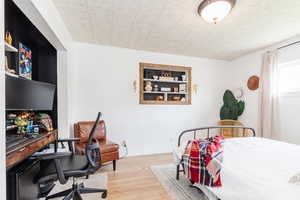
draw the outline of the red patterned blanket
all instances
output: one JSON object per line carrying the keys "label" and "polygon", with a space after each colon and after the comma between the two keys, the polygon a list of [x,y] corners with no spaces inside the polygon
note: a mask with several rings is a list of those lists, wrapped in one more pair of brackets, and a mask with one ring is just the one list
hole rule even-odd
{"label": "red patterned blanket", "polygon": [[190,141],[187,146],[185,153],[183,156],[184,169],[188,178],[193,182],[212,187],[218,187],[222,186],[220,174],[221,170],[221,166],[223,159],[223,154],[222,145],[224,141],[224,137],[220,136],[216,136],[214,137],[208,138]]}

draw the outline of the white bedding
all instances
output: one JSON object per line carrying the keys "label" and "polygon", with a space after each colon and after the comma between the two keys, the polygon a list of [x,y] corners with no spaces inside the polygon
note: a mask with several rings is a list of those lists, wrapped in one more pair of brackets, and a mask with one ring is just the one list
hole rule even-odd
{"label": "white bedding", "polygon": [[[213,188],[197,185],[201,189],[208,195],[211,200],[216,199],[216,196],[222,200],[289,200],[300,199],[300,185],[289,183],[289,179],[294,175],[300,172],[300,146],[281,142],[262,138],[248,137],[250,138],[236,138],[226,139],[224,146],[224,158],[221,175],[223,187],[217,188]],[[183,151],[177,150],[177,156]]]}

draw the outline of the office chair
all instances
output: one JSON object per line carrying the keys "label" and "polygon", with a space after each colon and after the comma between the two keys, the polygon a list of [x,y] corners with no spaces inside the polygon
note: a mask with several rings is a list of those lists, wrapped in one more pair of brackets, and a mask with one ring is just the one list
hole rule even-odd
{"label": "office chair", "polygon": [[46,199],[50,199],[60,197],[64,197],[63,200],[83,200],[80,194],[93,193],[102,193],[102,198],[106,198],[107,194],[107,190],[105,189],[88,188],[84,187],[83,183],[79,184],[76,182],[76,178],[83,177],[89,178],[89,174],[90,175],[95,173],[101,166],[101,154],[98,142],[94,137],[95,130],[99,122],[101,116],[101,112],[99,112],[96,120],[90,133],[86,147],[86,155],[74,155],[72,143],[80,140],[78,139],[70,139],[58,140],[58,142],[68,142],[69,148],[72,152],[71,153],[57,153],[37,156],[41,163],[40,172],[37,178],[37,183],[42,184],[47,184],[58,180],[62,184],[66,184],[69,178],[73,178],[73,183],[72,188],[46,197]]}

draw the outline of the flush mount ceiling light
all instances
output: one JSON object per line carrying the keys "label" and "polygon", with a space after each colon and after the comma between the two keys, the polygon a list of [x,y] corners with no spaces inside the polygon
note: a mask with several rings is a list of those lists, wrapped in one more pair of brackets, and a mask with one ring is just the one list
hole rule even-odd
{"label": "flush mount ceiling light", "polygon": [[236,2],[236,0],[204,0],[199,6],[198,11],[199,15],[206,21],[209,23],[216,23],[220,21],[226,17],[230,12],[234,6]]}

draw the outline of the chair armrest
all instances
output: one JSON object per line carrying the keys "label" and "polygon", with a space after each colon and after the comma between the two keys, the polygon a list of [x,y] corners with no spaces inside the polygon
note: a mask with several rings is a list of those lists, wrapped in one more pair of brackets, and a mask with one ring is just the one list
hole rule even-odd
{"label": "chair armrest", "polygon": [[62,152],[60,153],[55,153],[43,154],[32,156],[35,158],[39,160],[52,160],[61,158],[71,156],[72,154],[68,152]]}
{"label": "chair armrest", "polygon": [[67,142],[68,143],[69,151],[73,153],[74,153],[73,142],[78,142],[81,140],[78,138],[68,138],[64,139],[57,139],[55,146],[55,152],[57,152],[57,147],[59,146],[56,144],[60,142],[62,145],[62,147],[66,147],[64,146],[64,142]]}

